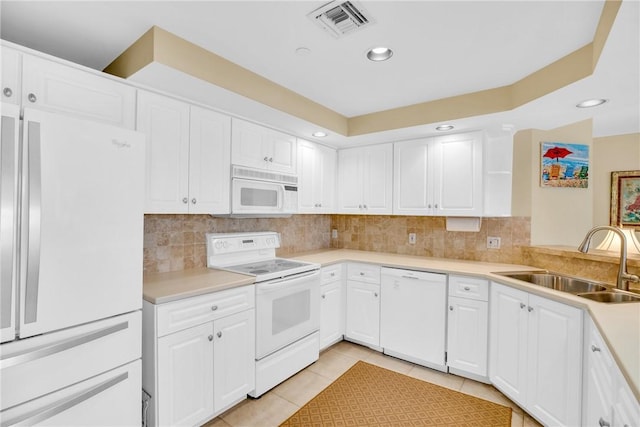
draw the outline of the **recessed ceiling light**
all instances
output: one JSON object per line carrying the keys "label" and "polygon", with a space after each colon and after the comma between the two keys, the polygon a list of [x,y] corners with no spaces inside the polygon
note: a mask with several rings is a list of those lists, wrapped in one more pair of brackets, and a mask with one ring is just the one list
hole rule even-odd
{"label": "recessed ceiling light", "polygon": [[436,129],[438,131],[446,131],[454,129],[454,126],[452,125],[439,125],[441,126],[437,126]]}
{"label": "recessed ceiling light", "polygon": [[598,106],[603,104],[607,102],[609,100],[605,99],[588,99],[577,104],[576,107],[581,108],[588,108]]}
{"label": "recessed ceiling light", "polygon": [[387,60],[393,55],[393,51],[389,48],[385,47],[376,47],[369,50],[366,55],[369,60],[378,62]]}
{"label": "recessed ceiling light", "polygon": [[326,137],[328,134],[325,132],[321,131],[317,131],[313,133],[312,136],[317,137],[321,137],[319,138]]}

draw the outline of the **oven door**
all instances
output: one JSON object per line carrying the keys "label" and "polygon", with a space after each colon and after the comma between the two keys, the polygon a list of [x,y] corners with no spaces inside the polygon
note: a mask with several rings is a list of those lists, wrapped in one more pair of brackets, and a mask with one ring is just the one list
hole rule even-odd
{"label": "oven door", "polygon": [[272,182],[241,179],[234,178],[232,181],[232,214],[259,214],[284,213],[284,184]]}
{"label": "oven door", "polygon": [[313,271],[256,284],[256,359],[260,359],[310,334],[319,329],[320,287],[320,274],[318,269]]}

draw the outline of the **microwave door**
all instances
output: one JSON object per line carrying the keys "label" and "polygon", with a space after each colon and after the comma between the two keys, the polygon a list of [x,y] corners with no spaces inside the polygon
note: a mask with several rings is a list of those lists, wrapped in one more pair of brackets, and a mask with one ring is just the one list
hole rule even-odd
{"label": "microwave door", "polygon": [[283,184],[266,182],[235,179],[233,182],[233,213],[242,214],[258,214],[281,213],[283,209],[284,188]]}

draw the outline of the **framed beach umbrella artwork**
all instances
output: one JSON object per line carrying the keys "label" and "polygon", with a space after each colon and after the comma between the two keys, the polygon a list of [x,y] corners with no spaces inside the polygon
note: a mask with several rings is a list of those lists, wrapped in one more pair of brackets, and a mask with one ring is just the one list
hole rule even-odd
{"label": "framed beach umbrella artwork", "polygon": [[588,188],[589,166],[589,146],[582,144],[565,143],[557,142],[541,142],[541,165],[540,174],[542,187],[557,187]]}

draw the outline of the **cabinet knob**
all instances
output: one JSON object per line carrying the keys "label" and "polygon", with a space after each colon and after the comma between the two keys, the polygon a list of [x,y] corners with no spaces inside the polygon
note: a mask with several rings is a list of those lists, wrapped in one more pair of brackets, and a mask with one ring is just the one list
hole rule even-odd
{"label": "cabinet knob", "polygon": [[601,350],[600,348],[594,345],[591,345],[591,348],[592,352],[600,352]]}
{"label": "cabinet knob", "polygon": [[522,309],[526,307],[527,306],[523,303],[520,303],[520,308]]}
{"label": "cabinet knob", "polygon": [[374,293],[374,297],[378,297],[378,293],[376,293],[378,292]]}
{"label": "cabinet knob", "polygon": [[449,306],[449,310],[452,311],[453,311],[453,306]]}
{"label": "cabinet knob", "polygon": [[323,299],[326,299],[326,294],[324,294],[320,297]]}
{"label": "cabinet knob", "polygon": [[188,198],[186,197],[185,196],[182,200],[183,203],[186,204],[188,203]]}
{"label": "cabinet knob", "polygon": [[6,86],[3,90],[3,92],[4,96],[9,97],[11,97],[13,93],[11,88],[7,87]]}
{"label": "cabinet knob", "polygon": [[271,157],[269,158],[269,162],[273,163],[271,162],[273,162],[273,158]]}
{"label": "cabinet knob", "polygon": [[605,420],[601,417],[600,418],[598,422],[600,427],[610,427],[611,424]]}
{"label": "cabinet knob", "polygon": [[435,209],[438,209],[438,204],[436,204],[434,205]]}
{"label": "cabinet knob", "polygon": [[358,273],[361,275],[359,276],[363,276],[366,274],[363,272]]}
{"label": "cabinet knob", "polygon": [[533,307],[529,306],[528,307],[528,312],[531,312],[535,309]]}
{"label": "cabinet knob", "polygon": [[367,205],[365,205],[367,204],[363,205],[364,209],[368,209]]}
{"label": "cabinet knob", "polygon": [[218,334],[216,334],[218,338],[221,338],[222,336],[222,332],[220,331],[218,332],[216,333]]}
{"label": "cabinet knob", "polygon": [[431,209],[432,205],[430,204],[427,205],[428,209]]}
{"label": "cabinet knob", "polygon": [[335,276],[335,272],[331,272],[330,276],[333,277]]}
{"label": "cabinet knob", "polygon": [[216,311],[218,308],[218,306],[217,305],[213,305],[211,308],[212,311]]}
{"label": "cabinet knob", "polygon": [[262,159],[266,162],[268,161],[268,157],[266,156]]}
{"label": "cabinet knob", "polygon": [[195,205],[197,202],[196,198],[193,198],[191,201],[191,203]]}
{"label": "cabinet knob", "polygon": [[213,335],[209,335],[208,338],[209,341],[213,341]]}
{"label": "cabinet knob", "polygon": [[320,203],[319,202],[318,207],[322,207],[322,204]]}
{"label": "cabinet knob", "polygon": [[470,289],[470,287],[469,286],[465,286],[464,289],[465,291],[469,291]]}
{"label": "cabinet knob", "polygon": [[29,93],[27,99],[28,97],[29,102],[34,103],[37,101],[37,98],[35,94],[31,93]]}

